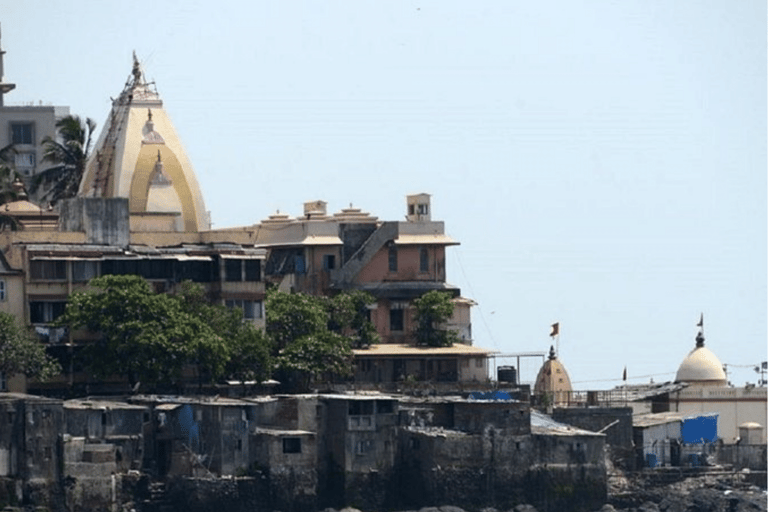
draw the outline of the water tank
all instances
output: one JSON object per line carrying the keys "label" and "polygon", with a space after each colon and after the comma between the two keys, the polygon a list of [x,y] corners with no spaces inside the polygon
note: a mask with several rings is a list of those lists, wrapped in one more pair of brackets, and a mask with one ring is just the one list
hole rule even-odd
{"label": "water tank", "polygon": [[515,366],[500,366],[497,368],[498,378],[498,382],[517,384],[517,374]]}

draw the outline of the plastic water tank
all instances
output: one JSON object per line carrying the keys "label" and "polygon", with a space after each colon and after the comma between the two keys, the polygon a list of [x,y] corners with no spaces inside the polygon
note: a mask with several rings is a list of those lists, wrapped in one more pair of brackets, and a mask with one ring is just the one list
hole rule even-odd
{"label": "plastic water tank", "polygon": [[503,382],[508,383],[517,384],[517,374],[515,366],[499,366],[497,370],[498,378],[498,382]]}

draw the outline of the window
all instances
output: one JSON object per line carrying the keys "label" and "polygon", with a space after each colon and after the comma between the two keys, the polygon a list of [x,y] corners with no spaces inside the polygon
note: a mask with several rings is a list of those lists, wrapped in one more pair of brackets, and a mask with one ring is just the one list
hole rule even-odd
{"label": "window", "polygon": [[282,438],[283,448],[283,453],[290,454],[294,454],[301,453],[301,438]]}
{"label": "window", "polygon": [[390,331],[404,331],[404,317],[402,309],[390,309]]}
{"label": "window", "polygon": [[427,204],[418,204],[417,209],[419,215],[428,215],[429,213],[429,205]]}
{"label": "window", "polygon": [[389,247],[388,259],[389,265],[389,271],[396,272],[398,268],[398,259],[397,248],[393,245]]}
{"label": "window", "polygon": [[392,414],[394,411],[394,401],[377,401],[377,414]]}
{"label": "window", "polygon": [[363,455],[373,451],[374,447],[374,440],[365,440],[356,442],[356,455]]}
{"label": "window", "polygon": [[262,302],[260,301],[234,299],[229,299],[225,301],[225,305],[229,308],[240,308],[243,312],[243,318],[250,320],[258,319],[262,318]]}
{"label": "window", "polygon": [[30,322],[34,324],[43,324],[52,322],[65,311],[66,302],[62,301],[33,301],[29,303],[30,309]]}
{"label": "window", "polygon": [[429,268],[429,254],[427,248],[420,248],[420,272],[428,272]]}
{"label": "window", "polygon": [[350,400],[349,403],[349,415],[372,415],[374,411],[374,400]]}
{"label": "window", "polygon": [[480,368],[484,367],[484,362],[483,358],[475,358],[475,366],[476,368]]}
{"label": "window", "polygon": [[66,280],[67,276],[66,269],[66,261],[60,260],[34,260],[30,262],[30,272],[32,280]]}
{"label": "window", "polygon": [[323,258],[323,268],[326,270],[331,270],[335,268],[335,255],[331,254],[329,255],[324,255]]}
{"label": "window", "polygon": [[[4,372],[0,371],[0,391],[7,391],[7,382],[6,377]],[[8,423],[12,423],[13,421],[13,417],[12,412],[8,412]]]}
{"label": "window", "polygon": [[34,127],[33,123],[25,122],[27,123],[11,123],[12,141],[13,144],[22,144],[30,145],[34,144]]}
{"label": "window", "polygon": [[6,283],[4,279],[0,279],[0,302],[2,302],[6,300]]}
{"label": "window", "polygon": [[35,154],[33,153],[20,152],[15,155],[15,164],[17,168],[30,168],[35,166]]}
{"label": "window", "polygon": [[225,281],[231,282],[234,281],[242,281],[242,260],[236,259],[224,259],[225,273]]}
{"label": "window", "polygon": [[294,265],[295,273],[302,274],[306,273],[306,267],[304,257],[303,255],[295,255],[294,260]]}
{"label": "window", "polygon": [[98,261],[75,261],[73,264],[73,282],[86,282],[98,276]]}
{"label": "window", "polygon": [[261,281],[261,264],[260,260],[250,259],[245,261],[245,281]]}

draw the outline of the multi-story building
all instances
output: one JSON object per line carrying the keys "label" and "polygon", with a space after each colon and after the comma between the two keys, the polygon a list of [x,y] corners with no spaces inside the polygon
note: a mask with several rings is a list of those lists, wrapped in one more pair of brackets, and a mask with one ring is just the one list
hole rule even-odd
{"label": "multi-story building", "polygon": [[17,172],[25,178],[33,176],[46,168],[43,159],[43,142],[46,137],[56,138],[56,124],[58,120],[69,115],[69,107],[31,104],[25,105],[5,105],[4,96],[15,88],[15,84],[5,82],[3,75],[3,56],[5,52],[0,48],[0,149],[12,145],[16,149],[13,163]]}
{"label": "multi-story building", "polygon": [[[75,334],[49,326],[63,310],[68,296],[94,277],[106,274],[138,274],[147,279],[158,292],[172,292],[183,279],[202,283],[212,301],[243,309],[245,318],[264,325],[263,299],[268,282],[283,290],[326,296],[352,289],[366,290],[376,297],[369,314],[383,342],[378,348],[356,351],[358,381],[391,382],[408,377],[444,381],[475,381],[487,379],[488,350],[472,346],[470,311],[473,301],[461,297],[459,289],[446,283],[446,248],[457,243],[444,234],[444,224],[432,220],[429,194],[407,195],[405,222],[384,222],[353,207],[328,216],[323,200],[304,204],[304,215],[298,218],[278,213],[256,225],[212,230],[194,171],[154,85],[147,82],[136,58],[128,81],[116,100],[84,172],[78,196],[62,202],[57,211],[41,209],[23,198],[4,207],[7,214],[15,216],[26,229],[0,233],[0,311],[10,312],[34,327],[64,365],[66,375],[54,385],[76,385],[79,378],[75,356],[79,342]],[[460,333],[461,345],[437,349],[414,347],[412,300],[431,290],[441,290],[453,296],[456,311],[448,326]],[[25,390],[19,381],[9,387]]]}

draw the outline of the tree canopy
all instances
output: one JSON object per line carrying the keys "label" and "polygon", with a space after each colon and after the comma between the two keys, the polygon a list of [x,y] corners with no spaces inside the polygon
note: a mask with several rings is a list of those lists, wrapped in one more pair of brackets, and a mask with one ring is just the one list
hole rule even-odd
{"label": "tree canopy", "polygon": [[126,376],[131,385],[141,382],[152,388],[160,384],[173,384],[179,381],[183,367],[190,364],[196,367],[201,381],[214,382],[225,376],[228,369],[244,370],[231,363],[232,356],[243,349],[237,343],[254,343],[251,333],[244,330],[239,312],[207,303],[198,285],[183,285],[179,295],[156,294],[142,277],[129,275],[121,276],[106,275],[91,280],[90,289],[73,293],[70,297],[65,312],[56,322],[74,329],[83,328],[98,334],[96,341],[87,345],[84,351],[85,365],[97,378],[116,374]]}
{"label": "tree canopy", "polygon": [[58,364],[46,354],[45,348],[31,331],[19,325],[14,316],[0,311],[0,371],[8,376],[22,374],[29,378],[44,381],[56,376],[61,370]]}
{"label": "tree canopy", "polygon": [[415,308],[415,318],[416,326],[414,334],[418,344],[434,347],[440,347],[449,346],[458,341],[458,335],[454,330],[446,328],[445,323],[453,316],[454,306],[449,293],[432,290],[413,301]]}
{"label": "tree canopy", "polygon": [[318,297],[301,293],[287,293],[270,289],[266,301],[266,331],[274,343],[277,369],[282,373],[281,378],[299,378],[301,386],[306,387],[310,381],[321,378],[346,377],[352,374],[352,346],[359,344],[363,338],[368,344],[375,342],[378,338],[372,325],[365,314],[365,306],[374,300],[367,293],[343,293],[332,298]]}

